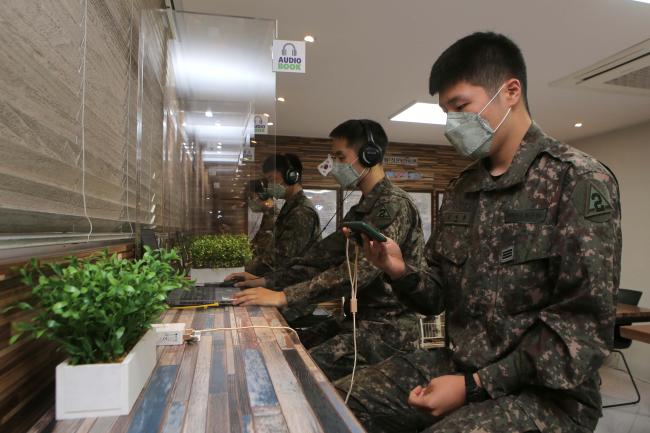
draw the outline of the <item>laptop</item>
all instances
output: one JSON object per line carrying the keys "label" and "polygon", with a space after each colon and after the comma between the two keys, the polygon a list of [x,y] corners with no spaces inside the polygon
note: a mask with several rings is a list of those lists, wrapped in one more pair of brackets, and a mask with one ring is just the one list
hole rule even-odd
{"label": "laptop", "polygon": [[203,285],[196,285],[188,290],[180,289],[176,289],[170,292],[167,299],[167,303],[170,307],[197,306],[217,303],[221,306],[229,305],[233,305],[233,300],[234,294],[240,291],[238,288],[232,287],[232,282],[226,282],[222,283],[207,283]]}

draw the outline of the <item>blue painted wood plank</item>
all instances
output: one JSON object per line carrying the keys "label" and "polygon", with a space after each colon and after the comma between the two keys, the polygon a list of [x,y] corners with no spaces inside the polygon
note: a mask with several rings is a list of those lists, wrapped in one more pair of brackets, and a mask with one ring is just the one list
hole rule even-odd
{"label": "blue painted wood plank", "polygon": [[235,346],[234,353],[236,369],[236,374],[235,372],[237,388],[236,395],[242,416],[243,417],[251,414],[251,407],[247,392],[247,382],[243,356],[240,346]]}
{"label": "blue painted wood plank", "polygon": [[166,419],[162,429],[162,433],[181,433],[183,427],[185,416],[186,409],[185,402],[179,401],[173,401],[168,411]]}
{"label": "blue painted wood plank", "polygon": [[[285,358],[291,369],[301,385],[303,392],[325,432],[351,432],[352,430],[342,417],[341,413],[331,403],[309,369],[295,349],[283,350]],[[346,414],[346,411],[341,412]]]}
{"label": "blue painted wood plank", "polygon": [[164,412],[167,405],[169,395],[179,367],[175,365],[168,365],[166,366],[161,366],[155,369],[139,405],[136,409],[127,433],[148,433],[158,431],[163,418]]}
{"label": "blue painted wood plank", "polygon": [[209,395],[207,411],[208,411],[206,433],[225,433],[230,431],[229,408],[228,394]]}
{"label": "blue painted wood plank", "polygon": [[212,352],[212,358],[210,372],[209,394],[211,395],[225,393],[227,392],[227,372],[225,358],[225,344],[223,340],[219,340],[213,339]]}
{"label": "blue painted wood plank", "polygon": [[229,411],[230,433],[242,433],[242,422],[241,418],[236,377],[233,375],[228,375],[228,401]]}
{"label": "blue painted wood plank", "polygon": [[244,360],[248,393],[251,407],[275,405],[279,404],[266,366],[260,352],[254,349],[245,349],[243,354]]}

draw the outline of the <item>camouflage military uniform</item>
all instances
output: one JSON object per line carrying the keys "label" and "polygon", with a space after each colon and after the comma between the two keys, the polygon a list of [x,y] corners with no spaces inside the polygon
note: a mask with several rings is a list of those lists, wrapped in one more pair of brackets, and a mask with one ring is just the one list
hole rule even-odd
{"label": "camouflage military uniform", "polygon": [[[399,356],[361,372],[356,378],[350,406],[371,431],[402,431],[430,426],[426,431],[541,432],[592,432],[601,414],[598,371],[612,343],[615,312],[615,298],[620,276],[621,237],[619,195],[614,176],[595,159],[547,136],[533,123],[506,174],[494,180],[481,161],[472,165],[453,183],[446,194],[436,232],[427,246],[427,268],[407,263],[410,272],[392,286],[402,301],[427,314],[446,310],[449,349]],[[490,399],[480,404],[468,404],[441,420],[427,419],[406,404],[409,391],[438,375],[477,371]],[[336,382],[340,392],[348,391],[348,377]]]}
{"label": "camouflage military uniform", "polygon": [[286,200],[277,217],[273,233],[273,270],[277,266],[281,266],[288,261],[301,256],[314,244],[320,239],[320,221],[317,213],[312,203],[301,190],[293,196]]}
{"label": "camouflage military uniform", "polygon": [[245,271],[255,275],[261,275],[270,271],[272,267],[274,250],[273,249],[273,233],[275,222],[276,207],[263,211],[260,227],[251,241],[251,245],[253,258],[245,267]]}
{"label": "camouflage military uniform", "polygon": [[[382,272],[367,261],[360,247],[358,271],[358,365],[374,364],[396,353],[411,351],[417,338],[416,314],[397,300],[389,284],[384,281]],[[310,305],[325,300],[339,299],[350,296],[350,284],[345,252],[346,238],[339,230],[310,248],[306,255],[291,262],[291,267],[266,276],[267,285],[283,287],[289,306],[282,311],[290,322],[307,311]],[[420,216],[409,195],[384,178],[345,215],[344,221],[363,220],[373,225],[400,245],[410,261],[422,260],[424,245]],[[339,325],[335,336],[310,350],[312,357],[330,379],[341,378],[352,371],[353,352],[351,321],[348,314],[348,319]],[[350,242],[350,260],[354,257],[354,243]]]}

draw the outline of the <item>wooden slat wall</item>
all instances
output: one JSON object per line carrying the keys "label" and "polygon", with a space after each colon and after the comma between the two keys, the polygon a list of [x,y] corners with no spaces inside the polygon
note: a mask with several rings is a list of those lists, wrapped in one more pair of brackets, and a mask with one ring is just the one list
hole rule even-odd
{"label": "wooden slat wall", "polygon": [[[470,161],[460,156],[451,146],[402,143],[391,142],[386,156],[418,157],[418,167],[398,166],[391,164],[385,165],[385,170],[402,171],[416,171],[422,174],[422,179],[416,180],[393,179],[394,183],[407,191],[432,192],[444,190],[452,179],[460,174],[461,170],[469,165]],[[330,153],[331,139],[284,136],[257,136],[255,146],[255,163],[244,166],[243,177],[244,181],[261,175],[261,165],[267,156],[274,153],[295,153],[300,157],[303,164],[303,187],[308,188],[337,188],[338,186],[332,176],[322,177],[316,168]],[[220,182],[221,188],[215,194],[215,206],[225,211],[225,220],[229,222],[228,232],[247,233],[246,227],[245,182],[238,181],[230,175],[210,176],[210,182]],[[234,193],[228,193],[231,188]],[[431,203],[435,203],[434,196]]]}
{"label": "wooden slat wall", "polygon": [[[192,228],[192,220],[182,213],[193,183],[184,184],[182,179],[202,176],[201,169],[193,170],[189,156],[180,146],[182,139],[170,108],[175,108],[176,98],[167,82],[169,72],[166,53],[168,33],[162,13],[152,11],[164,7],[164,0],[87,0],[86,76],[85,99],[85,188],[88,213],[93,220],[94,232],[129,231],[126,220],[155,225],[168,231]],[[89,228],[83,210],[80,106],[84,0],[3,0],[0,11],[0,116],[0,233],[65,231],[84,232]],[[137,150],[138,107],[142,108],[142,148]],[[144,61],[139,62],[141,18],[144,25]],[[143,70],[142,92],[138,91],[138,73],[140,62]]]}
{"label": "wooden slat wall", "polygon": [[[0,433],[17,433],[27,431],[54,403],[54,370],[57,364],[62,361],[64,355],[55,351],[56,347],[50,343],[25,339],[11,346],[8,344],[11,336],[13,323],[28,320],[31,314],[18,311],[0,315]],[[0,264],[0,311],[13,304],[29,298],[31,290],[20,282],[18,270],[27,263],[26,261]],[[55,262],[65,262],[67,257],[74,255],[78,257],[88,257],[107,248],[110,253],[116,253],[122,257],[133,258],[133,243],[122,243],[104,247],[81,247],[65,253],[65,257],[59,256],[44,257],[39,259],[40,263]]]}

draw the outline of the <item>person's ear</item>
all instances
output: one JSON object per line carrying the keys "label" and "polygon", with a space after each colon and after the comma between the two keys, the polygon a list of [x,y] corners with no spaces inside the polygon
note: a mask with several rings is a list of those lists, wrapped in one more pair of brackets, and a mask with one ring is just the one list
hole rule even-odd
{"label": "person's ear", "polygon": [[505,101],[508,107],[514,107],[518,104],[522,97],[522,89],[521,82],[515,78],[510,78],[506,83],[504,87],[505,92],[504,93]]}

